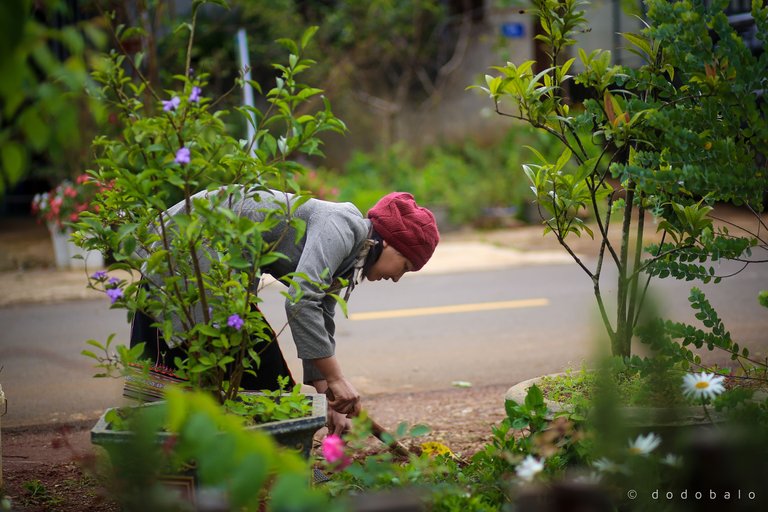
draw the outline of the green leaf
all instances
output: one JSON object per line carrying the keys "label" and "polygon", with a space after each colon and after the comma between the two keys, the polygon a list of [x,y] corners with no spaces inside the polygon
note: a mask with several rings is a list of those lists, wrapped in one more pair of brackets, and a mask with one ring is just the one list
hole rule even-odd
{"label": "green leaf", "polygon": [[505,411],[507,416],[510,420],[516,418],[519,413],[520,405],[516,401],[512,400],[505,400]]}
{"label": "green leaf", "polygon": [[87,344],[95,347],[103,351],[107,348],[102,344],[96,340],[92,339],[90,339],[86,341]]}
{"label": "green leaf", "polygon": [[650,59],[652,58],[652,53],[650,41],[646,38],[640,35],[635,34],[631,33],[620,33],[624,38],[636,46]]}
{"label": "green leaf", "polygon": [[525,400],[525,404],[528,409],[533,410],[537,409],[544,405],[544,398],[541,389],[535,384],[528,388]]}
{"label": "green leaf", "polygon": [[220,335],[220,331],[209,325],[200,323],[195,326],[195,327],[200,333],[206,335],[206,336],[217,337]]}
{"label": "green leaf", "polygon": [[50,130],[48,125],[40,115],[37,108],[27,108],[19,119],[19,123],[29,145],[37,151],[41,151],[47,147],[50,135]]}
{"label": "green leaf", "polygon": [[14,185],[20,180],[24,173],[26,165],[26,153],[22,145],[13,141],[9,141],[0,145],[0,163],[2,163],[2,172],[4,180],[9,184]]}
{"label": "green leaf", "polygon": [[555,172],[560,171],[570,160],[572,156],[572,151],[568,148],[564,148],[564,149],[557,161],[553,170]]}
{"label": "green leaf", "polygon": [[412,437],[420,437],[425,435],[431,432],[431,428],[429,426],[421,424],[417,424],[412,427],[409,434]]}
{"label": "green leaf", "polygon": [[80,353],[81,355],[97,360],[99,359],[93,351],[83,349]]}
{"label": "green leaf", "polygon": [[67,26],[62,29],[61,34],[62,40],[71,54],[79,55],[83,52],[85,45],[82,36],[79,31],[72,26]]}
{"label": "green leaf", "polygon": [[319,28],[318,26],[309,26],[304,32],[301,37],[300,44],[302,49],[306,48],[309,43]]}
{"label": "green leaf", "polygon": [[345,318],[349,318],[348,307],[347,302],[340,296],[337,294],[329,294],[336,302],[340,307]]}
{"label": "green leaf", "polygon": [[262,487],[267,477],[270,465],[268,456],[271,455],[271,450],[267,450],[268,445],[263,440],[259,440],[263,445],[259,451],[255,451],[246,455],[240,462],[235,469],[229,473],[227,482],[232,501],[231,505],[238,508],[242,507],[250,501],[254,494],[254,489],[258,489]]}

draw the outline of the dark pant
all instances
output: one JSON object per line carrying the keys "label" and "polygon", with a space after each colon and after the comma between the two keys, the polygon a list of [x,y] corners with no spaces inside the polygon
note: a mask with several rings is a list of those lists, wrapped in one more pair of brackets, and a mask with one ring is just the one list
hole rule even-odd
{"label": "dark pant", "polygon": [[[245,373],[242,377],[240,386],[244,389],[254,391],[279,389],[278,376],[289,376],[288,390],[295,384],[277,341],[275,332],[270,328],[271,341],[267,344],[261,343],[257,348],[260,352],[260,365],[256,370],[257,376]],[[170,348],[165,342],[158,328],[152,326],[153,320],[143,312],[137,312],[131,327],[130,347],[145,341],[143,359],[148,359],[152,365],[163,366],[175,371],[174,359],[178,357],[185,359],[185,351],[178,347]]]}

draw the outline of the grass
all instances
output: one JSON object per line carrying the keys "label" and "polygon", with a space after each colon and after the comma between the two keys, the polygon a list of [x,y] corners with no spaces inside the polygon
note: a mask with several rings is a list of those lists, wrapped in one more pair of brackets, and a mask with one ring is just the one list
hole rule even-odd
{"label": "grass", "polygon": [[33,504],[44,505],[50,507],[56,507],[62,503],[62,499],[56,496],[39,480],[35,479],[24,482],[23,487],[28,492],[28,496],[25,497],[27,502]]}
{"label": "grass", "polygon": [[[677,372],[657,373],[642,376],[639,372],[625,369],[609,373],[607,384],[610,392],[621,406],[648,406],[665,407],[688,404],[681,392],[681,377]],[[543,377],[538,385],[547,400],[561,403],[571,406],[588,408],[599,392],[599,376],[598,371],[582,368],[578,370],[569,369],[561,375]]]}

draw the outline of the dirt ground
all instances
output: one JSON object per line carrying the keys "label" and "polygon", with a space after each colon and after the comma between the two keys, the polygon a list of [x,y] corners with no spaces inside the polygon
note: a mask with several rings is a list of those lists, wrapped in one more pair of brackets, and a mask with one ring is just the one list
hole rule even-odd
{"label": "dirt ground", "polygon": [[[2,470],[5,497],[11,500],[13,511],[34,512],[52,511],[65,512],[112,512],[120,509],[109,498],[102,479],[91,471],[96,466],[102,450],[90,444],[90,429],[96,420],[55,428],[46,426],[3,429],[2,434]],[[462,388],[421,393],[404,393],[367,397],[365,405],[370,415],[389,431],[394,431],[399,423],[404,421],[410,425],[423,424],[429,425],[432,431],[419,441],[438,441],[450,447],[456,454],[467,458],[490,440],[492,426],[504,417],[503,398],[506,386]],[[370,450],[383,450],[382,445],[371,437]]]}

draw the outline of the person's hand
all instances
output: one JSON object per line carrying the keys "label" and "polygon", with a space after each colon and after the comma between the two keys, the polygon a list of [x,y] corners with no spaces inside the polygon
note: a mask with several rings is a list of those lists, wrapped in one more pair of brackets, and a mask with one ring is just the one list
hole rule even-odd
{"label": "person's hand", "polygon": [[328,397],[327,420],[326,425],[328,429],[328,434],[336,434],[340,436],[351,430],[351,422],[347,415],[336,411],[329,405],[335,396],[329,387],[328,383],[324,378],[310,383],[314,386],[318,393],[324,393]]}
{"label": "person's hand", "polygon": [[359,414],[361,409],[360,396],[352,384],[347,379],[342,377],[341,379],[327,381],[328,387],[326,391],[330,408],[343,415],[351,417]]}
{"label": "person's hand", "polygon": [[326,425],[328,429],[328,434],[334,434],[342,436],[351,430],[351,420],[345,415],[340,413],[329,407],[327,414],[327,420]]}

